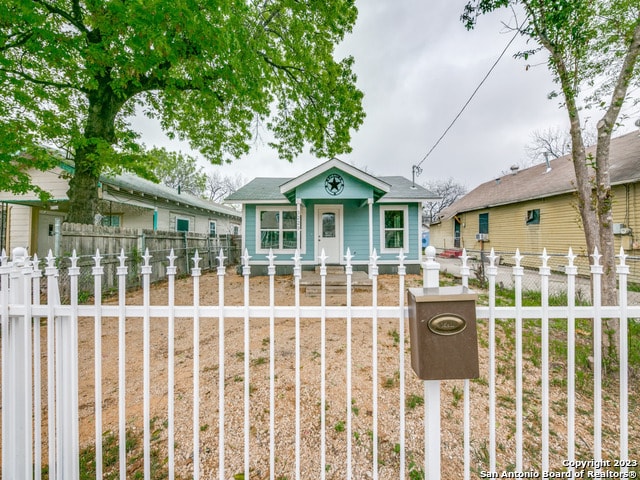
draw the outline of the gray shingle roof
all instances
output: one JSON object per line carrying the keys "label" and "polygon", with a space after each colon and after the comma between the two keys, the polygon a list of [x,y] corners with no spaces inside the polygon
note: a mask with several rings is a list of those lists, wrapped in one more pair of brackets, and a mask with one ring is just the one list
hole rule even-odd
{"label": "gray shingle roof", "polygon": [[[536,166],[503,176],[482,184],[444,210],[441,215],[441,219],[448,219],[460,213],[507,204],[548,197],[575,191],[575,174],[571,157],[567,155],[550,161],[551,170],[547,172],[547,167],[544,163]],[[628,134],[612,139],[610,155],[610,177],[612,185],[640,181],[640,135],[635,131]],[[587,153],[595,151],[595,147],[588,147]]]}
{"label": "gray shingle roof", "polygon": [[[258,177],[245,185],[225,199],[226,203],[243,202],[281,202],[288,201],[286,197],[280,191],[280,186],[285,183],[289,182],[292,178]],[[416,185],[414,189],[410,180],[400,176],[380,176],[379,179],[391,185],[390,191],[382,197],[381,201],[402,200],[412,200],[419,201],[438,197],[423,187]]]}

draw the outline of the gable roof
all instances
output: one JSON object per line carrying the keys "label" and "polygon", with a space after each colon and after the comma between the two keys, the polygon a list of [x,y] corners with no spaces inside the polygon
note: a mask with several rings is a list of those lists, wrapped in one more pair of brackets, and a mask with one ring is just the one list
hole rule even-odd
{"label": "gable roof", "polygon": [[[288,178],[257,177],[224,199],[226,203],[291,203],[284,194],[280,193],[279,188],[283,183],[292,180]],[[389,192],[383,196],[379,202],[396,202],[405,200],[413,202],[438,198],[436,195],[419,185],[413,185],[411,181],[401,176],[382,176],[378,178],[389,185]]]}
{"label": "gable roof", "polygon": [[287,181],[280,186],[280,192],[284,194],[293,190],[300,185],[333,168],[337,168],[362,181],[385,193],[389,192],[390,186],[389,184],[377,178],[338,159],[334,158],[310,170],[299,176]]}
{"label": "gable roof", "polygon": [[[575,172],[570,154],[550,161],[548,170],[546,163],[539,164],[512,174],[508,174],[482,184],[441,212],[440,219],[448,219],[460,213],[575,192]],[[612,185],[640,181],[640,135],[635,131],[611,140],[610,161],[610,180]],[[591,153],[595,154],[595,145],[587,149],[587,154]]]}
{"label": "gable roof", "polygon": [[[414,185],[411,181],[401,176],[386,176],[374,177],[338,160],[340,165],[331,162],[327,162],[319,167],[332,163],[326,168],[321,169],[317,167],[298,177],[291,178],[273,177],[257,177],[224,199],[226,203],[291,203],[286,194],[298,186],[333,167],[337,167],[349,174],[353,175],[352,169],[361,176],[356,177],[375,187],[380,186],[386,190],[378,189],[384,194],[379,202],[399,202],[404,201],[415,202],[438,198],[435,194],[418,185]],[[348,170],[341,167],[348,166]],[[313,171],[313,175],[306,175]]]}

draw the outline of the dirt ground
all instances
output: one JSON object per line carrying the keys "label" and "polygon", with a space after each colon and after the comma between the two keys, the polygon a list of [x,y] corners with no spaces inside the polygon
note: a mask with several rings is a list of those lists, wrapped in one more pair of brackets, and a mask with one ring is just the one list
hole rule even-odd
{"label": "dirt ground", "polygon": [[[346,323],[344,319],[326,319],[326,466],[320,466],[320,409],[321,319],[305,319],[301,325],[301,351],[302,479],[319,478],[320,469],[324,467],[328,478],[346,478]],[[411,370],[408,331],[403,342],[399,337],[398,319],[379,319],[377,327],[379,471],[380,479],[398,478],[399,461],[399,348],[405,349],[406,411],[406,462],[408,478],[416,478],[423,463],[423,385]],[[354,319],[352,341],[352,429],[353,479],[373,477],[372,320]],[[275,479],[295,479],[295,326],[293,318],[275,320],[275,440],[276,444]],[[269,479],[269,360],[270,334],[268,318],[250,320],[250,406],[251,479]],[[199,361],[200,411],[198,426],[200,441],[201,478],[218,478],[218,380],[220,360],[218,356],[219,318],[200,318]],[[243,470],[244,318],[226,318],[225,323],[225,477],[232,478]],[[175,423],[176,471],[178,478],[191,478],[193,465],[193,318],[175,319]],[[152,442],[163,465],[167,449],[167,382],[168,334],[166,317],[151,320],[150,345]],[[445,381],[441,389],[443,478],[461,478],[463,462],[463,381]],[[486,322],[479,321],[480,379],[471,381],[471,461],[474,472],[488,469],[488,363]],[[514,364],[512,352],[498,354],[497,460],[500,471],[513,465],[515,456],[515,415]],[[126,407],[128,427],[141,438],[143,413],[143,339],[142,318],[126,319]],[[95,428],[94,382],[94,319],[82,318],[79,324],[80,412],[81,446],[93,444]],[[103,431],[118,433],[118,318],[105,318],[102,322]],[[536,362],[525,361],[525,468],[539,470],[541,421],[540,368]],[[557,471],[566,457],[566,372],[563,359],[553,358],[551,373],[551,464]],[[617,381],[610,379],[604,396],[604,458],[617,458]],[[592,408],[589,394],[578,394],[577,451],[579,458],[592,459]],[[382,275],[378,281],[378,305],[397,305],[399,297],[398,277]],[[243,278],[230,270],[224,278],[225,305],[243,305]],[[213,273],[200,277],[200,305],[218,305],[219,277]],[[269,305],[269,277],[253,277],[250,281],[250,305]],[[294,293],[292,276],[275,277],[275,304],[293,305]],[[177,279],[175,305],[190,305],[193,301],[192,278]],[[637,402],[632,402],[631,458],[640,458]],[[167,306],[168,286],[166,282],[151,286],[150,304]],[[371,291],[353,292],[353,305],[372,305]],[[127,292],[127,304],[143,304],[142,291]],[[513,339],[499,328],[497,342],[500,351]],[[346,295],[329,295],[327,305],[346,305]],[[302,305],[320,305],[320,298],[301,294]],[[421,285],[421,277],[407,275],[406,288]],[[638,392],[637,377],[629,391]],[[139,460],[128,471],[142,469]],[[117,303],[116,297],[104,303]]]}

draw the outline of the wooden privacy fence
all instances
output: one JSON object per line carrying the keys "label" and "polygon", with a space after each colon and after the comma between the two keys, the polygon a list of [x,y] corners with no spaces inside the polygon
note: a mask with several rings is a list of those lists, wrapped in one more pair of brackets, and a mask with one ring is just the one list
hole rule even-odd
{"label": "wooden privacy fence", "polygon": [[[141,304],[127,304],[128,268],[122,251],[117,269],[118,303],[103,305],[100,294],[104,271],[100,254],[94,255],[94,304],[78,303],[78,256],[70,257],[70,303],[60,302],[55,258],[49,256],[44,274],[19,250],[10,262],[3,254],[0,264],[0,315],[2,330],[2,469],[4,479],[40,478],[44,465],[50,479],[80,479],[80,449],[84,479],[88,475],[86,458],[92,451],[91,476],[119,475],[122,479],[139,474],[152,479],[156,468],[166,469],[167,478],[270,479],[299,478],[500,478],[505,471],[517,472],[512,478],[635,478],[640,457],[637,375],[630,378],[630,332],[638,332],[633,318],[640,318],[640,306],[627,304],[627,268],[624,251],[618,256],[619,306],[602,306],[598,292],[602,271],[596,251],[590,271],[596,292],[591,305],[575,304],[576,269],[571,251],[566,258],[567,298],[560,306],[549,301],[547,253],[541,255],[539,305],[523,306],[522,269],[518,252],[512,272],[515,285],[513,304],[501,305],[497,300],[495,254],[489,254],[487,302],[478,306],[481,377],[476,380],[418,382],[408,367],[404,254],[398,256],[397,299],[392,305],[378,305],[377,252],[372,252],[369,272],[373,283],[369,305],[355,305],[352,298],[350,252],[345,256],[346,296],[334,305],[327,305],[325,254],[320,255],[321,294],[317,305],[302,305],[300,291],[301,266],[299,254],[294,255],[293,295],[280,293],[276,287],[274,255],[269,255],[268,302],[257,304],[252,300],[250,256],[243,256],[241,305],[228,305],[224,289],[229,280],[222,252],[216,269],[217,299],[201,305],[201,256],[195,251],[191,271],[192,303],[176,306],[176,255],[168,254],[166,301],[151,296],[152,258],[146,251],[140,271],[143,281]],[[619,361],[617,373],[604,371],[601,336],[605,318],[619,320]],[[425,287],[437,287],[439,266],[430,255],[423,266]],[[93,375],[79,376],[79,352],[93,351]],[[128,450],[131,427],[140,431],[140,457]],[[89,432],[79,427],[79,409],[92,409]],[[468,284],[470,269],[463,254],[461,271],[463,284]],[[142,371],[131,370],[130,357],[142,355]],[[38,290],[46,282],[47,302],[41,305]],[[79,386],[89,383],[90,393],[79,398]],[[590,367],[581,355],[585,347],[590,351]],[[135,335],[142,336],[141,346],[131,346]],[[114,425],[114,435],[104,431],[106,423]],[[391,343],[379,335],[388,329]],[[185,431],[189,441],[176,441]],[[200,349],[213,341],[218,347]],[[117,456],[106,451],[115,445]]]}
{"label": "wooden privacy fence", "polygon": [[68,272],[70,265],[68,258],[73,251],[78,257],[77,266],[80,270],[79,283],[80,298],[93,294],[93,276],[90,269],[94,266],[96,252],[99,252],[104,273],[102,284],[103,293],[117,290],[118,277],[116,272],[119,265],[118,255],[124,250],[128,275],[127,282],[128,287],[138,287],[142,285],[141,269],[144,251],[150,252],[152,270],[150,276],[151,284],[166,277],[167,257],[172,250],[175,257],[174,264],[177,276],[190,273],[190,260],[197,250],[201,258],[201,270],[206,271],[215,268],[215,258],[222,250],[229,265],[238,265],[240,258],[241,237],[227,234],[212,236],[190,232],[176,232],[63,223],[61,227],[54,254],[58,258],[59,282],[62,298],[68,298],[70,286]]}

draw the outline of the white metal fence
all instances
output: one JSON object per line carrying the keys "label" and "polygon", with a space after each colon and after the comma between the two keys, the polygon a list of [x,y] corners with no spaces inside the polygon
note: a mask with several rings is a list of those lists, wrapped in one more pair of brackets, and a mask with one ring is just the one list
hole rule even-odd
{"label": "white metal fence", "polygon": [[[0,316],[2,324],[2,477],[8,479],[38,478],[73,479],[91,476],[102,478],[251,478],[490,478],[509,470],[540,478],[552,471],[569,479],[603,474],[611,478],[635,478],[640,451],[638,411],[637,366],[629,367],[629,347],[639,340],[627,337],[635,318],[640,318],[640,306],[627,304],[627,268],[623,251],[618,257],[619,307],[602,306],[598,292],[602,271],[597,252],[593,255],[592,278],[595,294],[591,305],[576,305],[574,255],[567,254],[565,306],[550,306],[546,252],[541,257],[539,306],[523,306],[522,269],[517,253],[513,270],[515,293],[513,305],[502,306],[496,294],[494,254],[489,255],[487,304],[478,306],[481,376],[479,380],[419,382],[408,368],[404,255],[400,253],[395,304],[380,306],[376,252],[371,255],[370,273],[373,283],[368,305],[353,303],[350,254],[345,255],[346,288],[339,305],[327,305],[325,255],[320,256],[322,287],[319,305],[302,304],[299,282],[302,268],[295,254],[292,299],[277,289],[273,254],[269,255],[268,302],[256,305],[252,298],[250,257],[245,253],[242,264],[242,304],[226,305],[226,269],[221,251],[217,273],[217,302],[209,284],[202,293],[198,253],[193,257],[190,304],[177,305],[175,256],[169,254],[164,301],[152,296],[150,255],[144,255],[142,300],[136,305],[127,300],[125,254],[119,258],[117,303],[102,303],[100,255],[95,254],[93,303],[78,305],[77,257],[70,257],[70,304],[60,303],[54,257],[50,255],[43,276],[24,252],[16,251],[11,262],[3,253],[0,266]],[[609,318],[620,320],[617,374],[602,356],[602,327]],[[423,280],[427,287],[438,286],[438,263],[427,257]],[[461,272],[463,284],[468,284],[470,270],[463,255]],[[587,365],[577,352],[587,342],[591,351]],[[47,303],[40,305],[40,289],[46,283]],[[142,357],[140,372],[131,360]],[[211,301],[201,305],[205,292]]]}

